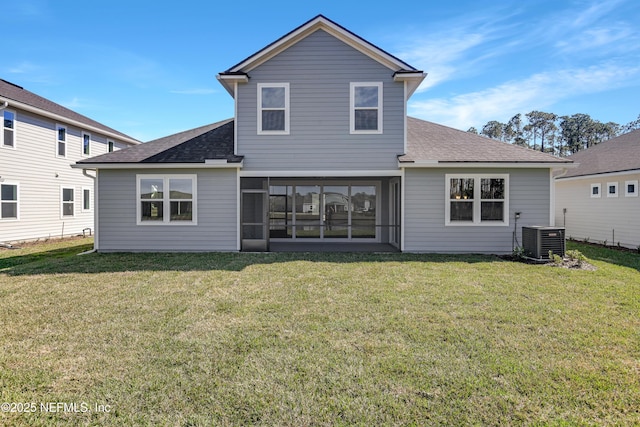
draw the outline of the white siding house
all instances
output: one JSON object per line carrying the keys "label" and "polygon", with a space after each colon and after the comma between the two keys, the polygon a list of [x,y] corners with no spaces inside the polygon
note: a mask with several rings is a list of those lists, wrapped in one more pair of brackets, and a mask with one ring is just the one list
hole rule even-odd
{"label": "white siding house", "polygon": [[94,232],[94,180],[69,165],[83,159],[140,143],[134,139],[6,81],[0,79],[0,116],[2,120],[2,131],[0,135],[0,243],[82,234],[83,230]]}
{"label": "white siding house", "polygon": [[566,226],[566,235],[577,240],[583,240],[610,245],[618,245],[634,249],[640,247],[640,200],[638,187],[640,180],[640,130],[636,130],[575,153],[568,158],[579,164],[576,169],[570,170],[567,174],[557,177],[555,181],[556,191],[555,215],[557,225]]}

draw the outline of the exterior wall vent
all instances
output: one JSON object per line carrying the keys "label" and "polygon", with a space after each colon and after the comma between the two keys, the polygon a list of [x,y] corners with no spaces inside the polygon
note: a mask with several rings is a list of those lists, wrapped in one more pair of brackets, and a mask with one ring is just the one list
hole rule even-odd
{"label": "exterior wall vent", "polygon": [[558,256],[564,257],[566,248],[565,239],[565,227],[534,226],[522,227],[523,250],[524,249],[525,256],[539,260],[549,260],[549,251]]}

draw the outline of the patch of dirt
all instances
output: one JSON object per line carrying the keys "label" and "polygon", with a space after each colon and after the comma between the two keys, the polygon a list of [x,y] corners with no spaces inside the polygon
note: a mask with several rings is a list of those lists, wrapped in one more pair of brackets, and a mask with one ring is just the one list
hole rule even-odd
{"label": "patch of dirt", "polygon": [[547,260],[538,260],[516,257],[512,255],[505,255],[499,257],[507,261],[518,262],[528,264],[543,265],[543,266],[563,268],[575,270],[596,271],[597,267],[585,261],[579,262],[578,260],[566,258],[560,263],[557,264],[551,261]]}
{"label": "patch of dirt", "polygon": [[551,267],[558,267],[562,268],[578,270],[594,271],[598,268],[585,261],[580,262],[574,259],[564,259],[562,263],[558,264],[551,262],[544,264]]}
{"label": "patch of dirt", "polygon": [[60,237],[48,238],[34,240],[13,242],[10,243],[11,247],[0,246],[0,250],[7,250],[18,249],[36,246],[48,243],[63,241],[83,240],[83,239],[87,238],[81,235],[76,235],[78,236],[73,236],[61,238]]}

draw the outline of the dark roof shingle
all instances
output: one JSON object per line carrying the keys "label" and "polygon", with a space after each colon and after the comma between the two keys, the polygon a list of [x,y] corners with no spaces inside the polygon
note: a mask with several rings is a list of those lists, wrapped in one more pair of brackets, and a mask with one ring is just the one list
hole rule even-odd
{"label": "dark roof shingle", "polygon": [[418,162],[423,161],[475,163],[570,163],[572,161],[522,147],[484,137],[445,126],[407,116],[407,153],[398,157],[400,162]]}
{"label": "dark roof shingle", "polygon": [[239,163],[243,157],[234,154],[234,122],[231,118],[224,121],[214,123],[161,138],[136,146],[80,161],[77,164],[132,163],[203,163],[207,160],[212,159],[226,160],[231,163]]}
{"label": "dark roof shingle", "polygon": [[560,179],[581,176],[633,170],[640,170],[640,129],[639,129],[611,139],[571,155],[567,158],[580,165],[575,169],[571,170]]}
{"label": "dark roof shingle", "polygon": [[43,111],[63,117],[119,136],[126,140],[138,141],[133,138],[123,133],[102,124],[96,121],[29,91],[19,86],[2,79],[0,79],[0,97],[15,101],[20,103],[25,104]]}

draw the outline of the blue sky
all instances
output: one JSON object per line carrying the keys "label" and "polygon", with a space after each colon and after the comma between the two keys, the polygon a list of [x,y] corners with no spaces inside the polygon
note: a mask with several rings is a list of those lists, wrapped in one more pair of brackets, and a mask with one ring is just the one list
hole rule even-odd
{"label": "blue sky", "polygon": [[200,1],[164,2],[140,0],[120,1],[23,0],[4,2],[0,19],[2,55],[0,77],[141,140],[146,141],[227,118],[233,116],[233,100],[214,77],[316,15],[324,15],[380,47],[429,74],[409,103],[409,115],[466,130],[472,126],[480,128],[489,120],[506,121],[515,114],[541,110],[563,115],[585,113],[602,122],[627,123],[640,115],[640,3],[636,0],[566,1],[426,1],[382,2],[365,7],[361,1],[310,0],[257,2]]}

